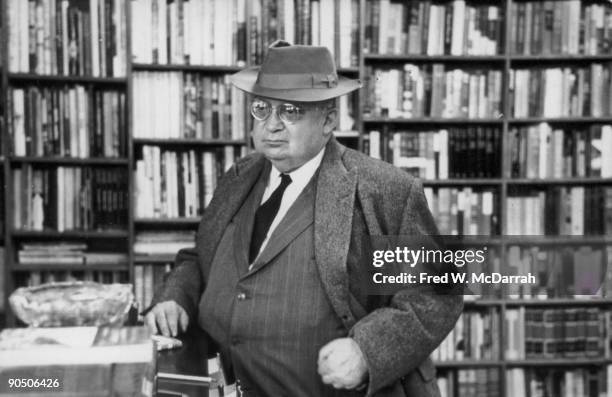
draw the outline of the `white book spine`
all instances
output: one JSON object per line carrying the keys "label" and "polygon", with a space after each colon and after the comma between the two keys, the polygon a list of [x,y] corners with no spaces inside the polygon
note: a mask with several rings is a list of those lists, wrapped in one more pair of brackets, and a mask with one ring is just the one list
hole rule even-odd
{"label": "white book spine", "polygon": [[[91,37],[91,60],[92,74],[95,78],[100,76],[100,50],[98,37],[99,35],[99,25],[98,6],[97,4],[99,0],[89,0],[90,17]],[[63,29],[68,29],[64,25]]]}
{"label": "white book spine", "polygon": [[313,1],[310,3],[311,9],[311,37],[312,45],[317,46],[321,46],[321,39],[320,10],[320,1]]}
{"label": "white book spine", "polygon": [[25,118],[24,93],[23,89],[15,88],[13,91],[13,115],[13,123],[12,121],[13,129],[12,133],[14,141],[14,155],[19,156],[26,156],[26,145],[25,124],[24,126]]}
{"label": "white book spine", "polygon": [[572,187],[570,191],[571,191],[571,235],[584,235],[584,187]]}
{"label": "white book spine", "polygon": [[465,2],[462,0],[455,0],[452,4],[453,13],[452,24],[452,32],[451,51],[451,55],[463,55],[464,35],[465,11]]}
{"label": "white book spine", "polygon": [[334,0],[320,0],[320,24],[321,28],[320,35],[320,41],[321,45],[328,48],[333,54],[335,53],[334,42],[334,23],[335,19],[334,10]]}
{"label": "white book spine", "polygon": [[602,126],[601,139],[601,158],[602,162],[601,169],[601,178],[612,178],[612,126],[608,125]]}

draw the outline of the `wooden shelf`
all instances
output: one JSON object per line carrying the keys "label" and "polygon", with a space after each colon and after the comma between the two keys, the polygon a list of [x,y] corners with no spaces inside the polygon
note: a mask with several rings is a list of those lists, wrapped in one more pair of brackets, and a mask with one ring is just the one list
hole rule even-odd
{"label": "wooden shelf", "polygon": [[506,300],[495,298],[478,298],[471,300],[466,300],[466,296],[464,296],[464,307],[467,308],[489,307],[502,306]]}
{"label": "wooden shelf", "polygon": [[26,73],[8,73],[8,80],[12,83],[17,83],[21,82],[26,83],[44,83],[67,84],[79,84],[123,85],[127,84],[127,77],[104,77],[82,76],[45,75]]}
{"label": "wooden shelf", "polygon": [[436,180],[426,179],[422,180],[424,186],[489,186],[494,186],[501,185],[503,180],[499,178],[462,178],[460,179],[456,179]]}
{"label": "wooden shelf", "polygon": [[368,124],[374,123],[381,124],[413,124],[417,125],[428,124],[455,125],[486,124],[502,126],[503,122],[502,118],[483,118],[479,119],[457,118],[411,118],[413,119],[400,118],[367,117],[363,119],[363,123]]}
{"label": "wooden shelf", "polygon": [[536,359],[512,360],[506,360],[503,364],[507,367],[513,368],[516,367],[572,367],[595,366],[603,366],[612,363],[611,359],[593,357],[595,358],[571,358],[566,358]]}
{"label": "wooden shelf", "polygon": [[23,163],[46,164],[55,164],[78,165],[95,165],[116,166],[127,165],[129,162],[127,158],[99,158],[93,157],[85,158],[63,157],[51,157],[53,156],[46,157],[24,156],[15,157],[13,156],[8,159],[12,163]]}
{"label": "wooden shelf", "polygon": [[87,265],[83,264],[79,265],[63,264],[35,264],[37,265],[29,264],[16,264],[11,267],[11,271],[16,273],[20,272],[41,271],[129,271],[129,265],[127,264],[122,265],[112,264],[91,264]]}
{"label": "wooden shelf", "polygon": [[596,245],[612,244],[612,236],[532,236],[504,235],[503,239],[507,245],[587,245],[591,244]]}
{"label": "wooden shelf", "polygon": [[534,306],[538,307],[545,306],[612,306],[612,299],[606,298],[594,298],[590,299],[572,298],[550,298],[539,300],[535,298],[530,299],[508,299],[500,300],[508,307]]}
{"label": "wooden shelf", "polygon": [[232,140],[210,139],[184,138],[134,138],[133,141],[134,145],[163,145],[186,146],[217,146],[226,145],[243,146],[247,144],[246,140]]}
{"label": "wooden shelf", "polygon": [[467,360],[456,361],[458,360],[440,361],[435,362],[436,369],[451,369],[474,368],[482,368],[501,367],[503,364],[503,362],[499,360],[483,360],[465,359]]}
{"label": "wooden shelf", "polygon": [[155,265],[155,264],[159,265],[169,263],[174,263],[175,255],[149,255],[151,256],[136,255],[134,261],[135,264],[151,264]]}
{"label": "wooden shelf", "polygon": [[55,231],[43,231],[21,230],[14,230],[9,232],[9,235],[15,238],[46,238],[61,239],[65,238],[76,239],[107,239],[124,238],[128,237],[128,232],[123,230],[107,231],[88,231],[74,230],[61,232]]}
{"label": "wooden shelf", "polygon": [[[170,65],[138,63],[132,63],[132,70],[137,72],[141,71],[154,72],[166,72],[170,71],[189,72],[222,73],[235,73],[246,68],[246,66],[211,65]],[[338,67],[338,73],[352,75],[359,74],[359,67],[355,66],[351,66],[347,67]]]}
{"label": "wooden shelf", "polygon": [[364,61],[379,61],[402,62],[462,62],[479,63],[483,62],[492,63],[503,63],[506,58],[504,55],[430,55],[416,54],[412,55],[378,54],[364,54]]}
{"label": "wooden shelf", "polygon": [[522,63],[523,62],[527,63],[536,62],[581,62],[585,63],[599,61],[612,61],[612,54],[590,55],[568,54],[558,54],[526,55],[510,54],[509,57],[511,63],[518,62]]}
{"label": "wooden shelf", "polygon": [[579,367],[588,366],[602,366],[612,363],[612,359],[600,358],[552,358],[550,359],[535,359],[513,360],[479,360],[469,359],[458,361],[454,360],[448,361],[440,361],[435,363],[435,366],[440,369],[484,368],[497,367],[506,367],[510,368],[523,367],[570,367],[575,366]]}
{"label": "wooden shelf", "polygon": [[191,217],[189,218],[135,218],[133,223],[140,225],[186,225],[192,225],[196,226],[200,223],[201,217]]}
{"label": "wooden shelf", "polygon": [[578,117],[532,117],[518,118],[512,117],[507,120],[511,124],[534,124],[543,122],[553,124],[577,124],[608,123],[612,123],[612,117],[608,116],[597,117],[585,116]]}
{"label": "wooden shelf", "polygon": [[569,306],[578,306],[582,307],[587,306],[612,306],[612,299],[606,298],[594,298],[590,299],[570,298],[548,298],[540,300],[536,298],[527,299],[493,298],[478,298],[480,299],[468,300],[464,300],[464,307],[471,308],[503,306],[508,307],[546,307]]}
{"label": "wooden shelf", "polygon": [[528,179],[524,178],[516,179],[507,179],[503,181],[509,185],[533,185],[537,186],[544,185],[603,185],[612,184],[612,178],[586,177],[567,177],[569,178],[545,179]]}
{"label": "wooden shelf", "polygon": [[577,124],[612,123],[612,117],[606,116],[604,117],[536,117],[514,118],[505,119],[503,118],[416,118],[409,119],[403,118],[366,117],[362,121],[366,124],[371,123],[384,124],[382,123],[395,124],[438,124],[449,125],[456,124],[465,125],[492,124],[501,126],[506,121],[511,124],[535,124],[539,123],[562,124]]}
{"label": "wooden shelf", "polygon": [[157,71],[164,72],[173,71],[194,72],[217,73],[221,74],[230,73],[234,73],[244,69],[244,66],[216,65],[189,65],[167,64],[151,64],[133,63],[131,68],[135,71],[148,71],[152,72]]}

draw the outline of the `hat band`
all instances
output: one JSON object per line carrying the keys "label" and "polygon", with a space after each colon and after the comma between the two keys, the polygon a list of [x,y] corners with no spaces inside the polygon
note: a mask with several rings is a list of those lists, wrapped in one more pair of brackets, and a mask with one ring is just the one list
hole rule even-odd
{"label": "hat band", "polygon": [[335,88],[338,84],[338,79],[336,74],[324,74],[320,73],[306,74],[268,74],[260,73],[257,79],[257,84],[262,87],[272,89],[299,89],[322,88]]}

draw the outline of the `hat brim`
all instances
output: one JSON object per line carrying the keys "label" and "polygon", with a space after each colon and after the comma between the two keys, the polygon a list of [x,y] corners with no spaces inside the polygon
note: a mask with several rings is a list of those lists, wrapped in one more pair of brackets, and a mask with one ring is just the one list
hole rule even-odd
{"label": "hat brim", "polygon": [[254,95],[281,100],[300,102],[315,102],[322,101],[338,97],[349,93],[362,87],[361,81],[346,78],[342,76],[338,76],[338,83],[335,87],[329,88],[288,89],[274,89],[262,87],[256,83],[260,67],[252,67],[244,69],[230,76],[231,82],[239,89]]}

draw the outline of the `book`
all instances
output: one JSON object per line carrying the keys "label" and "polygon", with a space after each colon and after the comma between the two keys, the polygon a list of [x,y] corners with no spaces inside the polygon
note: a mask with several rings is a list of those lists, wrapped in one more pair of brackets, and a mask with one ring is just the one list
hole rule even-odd
{"label": "book", "polygon": [[[61,327],[59,328],[32,328],[4,329],[0,335],[0,373],[10,378],[23,378],[48,379],[50,383],[49,387],[59,388],[66,393],[81,393],[91,395],[128,392],[140,396],[153,396],[153,379],[155,371],[156,355],[155,348],[149,332],[145,327]],[[7,393],[12,389],[8,383],[1,386],[0,392]],[[24,384],[23,389],[40,389]]]}

